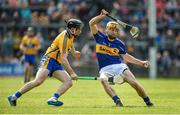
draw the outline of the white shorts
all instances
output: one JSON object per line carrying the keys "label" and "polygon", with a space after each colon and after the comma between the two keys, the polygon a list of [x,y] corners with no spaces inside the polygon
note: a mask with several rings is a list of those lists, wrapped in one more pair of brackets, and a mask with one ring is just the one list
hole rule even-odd
{"label": "white shorts", "polygon": [[124,78],[123,74],[124,70],[128,69],[128,67],[125,63],[121,63],[119,64],[111,64],[113,65],[106,66],[100,69],[102,70],[99,71],[100,77],[100,79],[105,79],[109,78],[114,77],[115,82],[120,84],[124,82],[123,78],[124,80]]}

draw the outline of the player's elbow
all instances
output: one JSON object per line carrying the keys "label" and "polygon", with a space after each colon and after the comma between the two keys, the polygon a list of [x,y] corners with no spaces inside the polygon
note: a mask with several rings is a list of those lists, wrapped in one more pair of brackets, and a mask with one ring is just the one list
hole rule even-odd
{"label": "player's elbow", "polygon": [[89,22],[89,25],[91,25],[91,19]]}
{"label": "player's elbow", "polygon": [[64,54],[63,54],[59,57],[61,57],[62,63],[63,64],[67,62],[67,56]]}
{"label": "player's elbow", "polygon": [[92,20],[89,21],[89,26],[92,27],[94,25]]}

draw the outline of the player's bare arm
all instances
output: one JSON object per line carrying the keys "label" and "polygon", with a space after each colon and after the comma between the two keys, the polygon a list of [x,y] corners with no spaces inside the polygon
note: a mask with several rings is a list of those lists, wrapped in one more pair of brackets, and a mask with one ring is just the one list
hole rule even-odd
{"label": "player's bare arm", "polygon": [[123,56],[123,57],[125,61],[128,61],[130,63],[142,66],[146,68],[150,67],[149,66],[149,61],[143,61],[138,59],[127,53]]}
{"label": "player's bare arm", "polygon": [[25,47],[23,43],[21,43],[20,46],[20,50],[24,53],[25,52],[27,48]]}
{"label": "player's bare arm", "polygon": [[91,29],[92,34],[96,34],[97,33],[98,29],[96,24],[103,20],[106,16],[106,14],[109,14],[106,10],[102,9],[101,14],[93,18],[89,21],[90,31]]}
{"label": "player's bare arm", "polygon": [[67,54],[65,53],[63,54],[61,54],[62,62],[62,63],[64,66],[66,70],[70,75],[73,80],[76,80],[77,79],[77,75],[72,68],[69,63],[68,59],[67,58]]}

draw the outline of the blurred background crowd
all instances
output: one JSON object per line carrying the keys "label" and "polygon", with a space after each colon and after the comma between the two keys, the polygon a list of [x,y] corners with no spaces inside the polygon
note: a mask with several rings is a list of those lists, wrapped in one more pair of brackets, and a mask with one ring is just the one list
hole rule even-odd
{"label": "blurred background crowd", "polygon": [[[103,7],[114,16],[119,19],[130,24],[140,27],[141,35],[139,39],[133,39],[127,34],[122,30],[120,33],[121,39],[126,43],[127,47],[127,51],[134,56],[141,59],[148,59],[148,50],[151,45],[155,45],[158,49],[157,56],[158,71],[158,75],[173,75],[177,76],[180,75],[180,7],[180,0],[156,0],[157,30],[157,34],[153,42],[152,42],[148,36],[148,0],[0,0],[0,63],[20,63],[20,61],[22,54],[19,49],[19,45],[22,38],[25,35],[27,27],[31,26],[36,30],[36,36],[41,40],[42,47],[38,55],[39,60],[43,53],[55,38],[65,27],[65,20],[72,18],[78,18],[82,20],[85,24],[82,35],[77,39],[75,43],[76,49],[80,50],[82,54],[82,57],[80,61],[70,57],[74,67],[82,72],[86,72],[86,75],[91,74],[97,74],[97,65],[95,51],[95,43],[89,31],[88,22],[92,17],[98,15]],[[132,69],[130,64],[130,68],[137,74],[141,74],[142,75],[147,74],[147,70],[143,70],[142,68],[134,66]],[[108,19],[100,23],[99,27],[104,31],[105,24],[110,20]]]}

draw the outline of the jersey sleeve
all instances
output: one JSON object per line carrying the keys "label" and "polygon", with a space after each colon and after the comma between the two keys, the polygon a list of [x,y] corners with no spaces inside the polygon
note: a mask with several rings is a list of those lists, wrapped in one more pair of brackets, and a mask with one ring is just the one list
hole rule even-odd
{"label": "jersey sleeve", "polygon": [[40,40],[37,38],[36,39],[36,45],[37,47],[41,46]]}
{"label": "jersey sleeve", "polygon": [[97,43],[98,42],[100,41],[100,40],[105,38],[106,36],[106,35],[99,31],[97,33],[93,35]]}
{"label": "jersey sleeve", "polygon": [[24,47],[26,43],[26,36],[24,36],[21,41],[21,43]]}
{"label": "jersey sleeve", "polygon": [[61,37],[63,37],[59,39],[59,50],[61,54],[66,53],[67,55],[68,50],[67,46],[68,38],[66,34],[62,36],[58,36]]}

